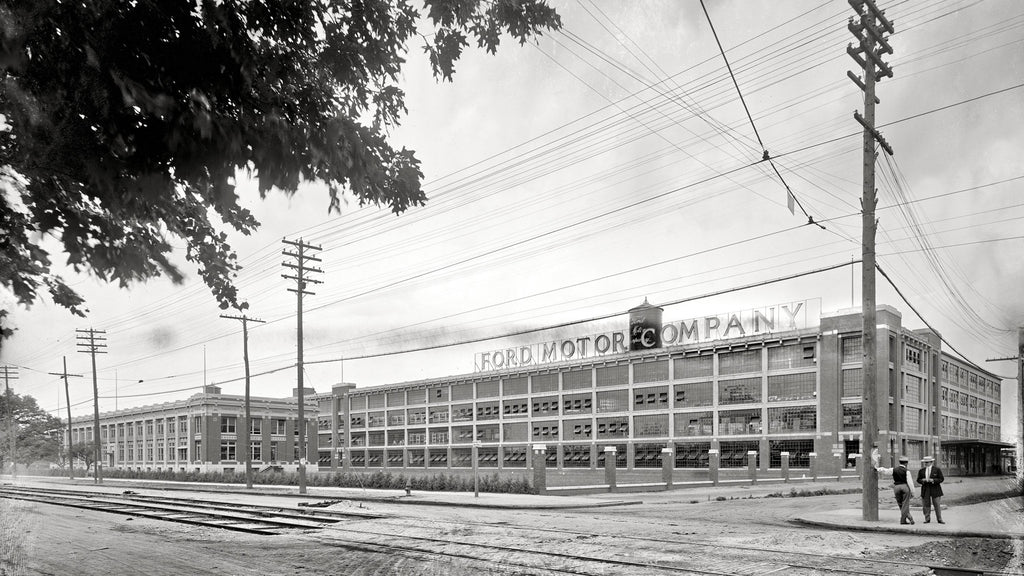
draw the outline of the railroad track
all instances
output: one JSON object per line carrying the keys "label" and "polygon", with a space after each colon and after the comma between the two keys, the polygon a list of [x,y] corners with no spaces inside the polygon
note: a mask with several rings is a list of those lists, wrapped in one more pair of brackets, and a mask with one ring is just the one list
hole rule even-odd
{"label": "railroad track", "polygon": [[348,519],[373,519],[381,516],[367,513],[312,509],[294,509],[278,507],[153,496],[127,491],[120,494],[113,493],[3,486],[0,490],[0,498],[14,499],[118,514],[235,531],[260,535],[275,535],[287,532],[320,530],[326,526]]}

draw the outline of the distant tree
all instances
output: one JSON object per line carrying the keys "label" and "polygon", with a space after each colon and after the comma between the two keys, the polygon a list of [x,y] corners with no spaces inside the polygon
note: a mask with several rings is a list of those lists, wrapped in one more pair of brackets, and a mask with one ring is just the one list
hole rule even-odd
{"label": "distant tree", "polygon": [[[25,465],[41,460],[52,462],[56,460],[61,448],[60,431],[63,425],[62,421],[42,410],[32,396],[0,393],[0,469],[12,461]],[[15,446],[16,452],[12,458],[11,451],[8,419],[11,405],[13,405],[16,437]]]}
{"label": "distant tree", "polygon": [[342,191],[348,190],[362,204],[384,205],[397,214],[425,202],[419,162],[411,150],[393,148],[388,135],[407,111],[398,82],[411,39],[421,39],[436,79],[451,80],[455,63],[471,40],[493,54],[506,33],[521,44],[561,24],[558,14],[542,0],[422,0],[423,13],[408,0],[271,0],[123,1],[6,0],[0,8],[0,287],[11,289],[22,304],[31,305],[45,287],[54,301],[83,316],[84,300],[51,270],[50,254],[39,245],[40,236],[59,238],[70,266],[125,285],[164,274],[179,283],[183,274],[168,258],[173,238],[184,240],[188,257],[223,308],[240,306],[232,280],[240,266],[223,230],[225,225],[247,235],[259,226],[252,214],[238,205],[236,175],[254,176],[262,197],[275,188],[292,195],[302,181],[323,181],[329,189],[328,211],[339,211]]}

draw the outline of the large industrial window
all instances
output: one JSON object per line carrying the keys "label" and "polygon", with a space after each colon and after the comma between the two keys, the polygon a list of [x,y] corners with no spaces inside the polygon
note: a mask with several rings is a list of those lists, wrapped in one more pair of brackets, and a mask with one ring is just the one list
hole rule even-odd
{"label": "large industrial window", "polygon": [[863,350],[862,337],[858,335],[846,335],[841,338],[841,359],[842,363],[863,363]]}
{"label": "large industrial window", "polygon": [[426,390],[424,389],[406,390],[407,397],[407,401],[408,405],[412,405],[423,404],[426,402]]}
{"label": "large industrial window", "polygon": [[719,435],[726,435],[761,434],[761,409],[749,409],[745,410],[719,411]]}
{"label": "large industrial window", "polygon": [[477,425],[476,440],[488,443],[496,443],[500,441],[499,432],[499,424],[491,424],[487,425]]}
{"label": "large industrial window", "polygon": [[469,444],[473,442],[474,439],[473,426],[452,426],[452,442],[456,444]]}
{"label": "large industrial window", "polygon": [[351,439],[351,446],[366,446],[366,432],[353,432]]}
{"label": "large industrial window", "polygon": [[556,421],[549,421],[545,422],[534,422],[532,426],[532,440],[536,441],[551,442],[557,442],[559,439],[559,423]]}
{"label": "large industrial window", "polygon": [[420,424],[426,423],[426,409],[422,408],[416,408],[407,410],[407,423],[411,425]]}
{"label": "large industrial window", "polygon": [[816,406],[795,406],[791,407],[769,408],[768,412],[769,434],[803,432],[814,432],[816,428]]}
{"label": "large industrial window", "polygon": [[567,420],[563,421],[563,438],[566,440],[591,440],[593,437],[593,427],[591,419],[579,419],[577,420]]}
{"label": "large industrial window", "polygon": [[365,410],[367,406],[366,396],[353,396],[350,400],[350,410]]}
{"label": "large industrial window", "polygon": [[629,437],[629,420],[627,416],[622,417],[606,418],[599,418],[597,421],[598,433],[597,437],[600,439],[610,438],[625,437]]}
{"label": "large industrial window", "polygon": [[471,448],[453,448],[451,451],[451,463],[452,467],[461,468],[471,468],[473,465],[472,455],[473,456]]}
{"label": "large industrial window", "polygon": [[841,383],[842,397],[847,398],[858,398],[862,397],[863,391],[863,368],[854,368],[852,369],[845,369],[841,371],[842,385]]}
{"label": "large industrial window", "polygon": [[510,468],[525,468],[528,456],[528,451],[526,447],[505,447],[503,450],[503,467]]}
{"label": "large industrial window", "polygon": [[719,381],[719,405],[755,403],[762,401],[762,379],[758,377],[756,378],[746,378],[734,380],[727,380]]}
{"label": "large industrial window", "polygon": [[479,382],[476,385],[477,398],[490,398],[499,396],[499,383],[496,379],[491,381]]}
{"label": "large industrial window", "polygon": [[477,420],[495,420],[499,419],[500,413],[499,401],[491,401],[489,402],[479,402],[476,404],[477,414]]}
{"label": "large industrial window", "polygon": [[435,445],[443,445],[449,443],[449,430],[446,428],[429,428],[429,443]]}
{"label": "large industrial window", "polygon": [[425,445],[427,437],[425,429],[421,428],[416,429],[410,429],[408,432],[408,445]]}
{"label": "large industrial window", "polygon": [[437,468],[445,468],[448,464],[448,454],[447,450],[442,448],[443,449],[428,449],[428,467]]}
{"label": "large industrial window", "polygon": [[524,423],[508,423],[503,425],[504,429],[504,442],[524,442],[529,441],[530,437],[529,435],[530,431],[528,423],[522,422]]}
{"label": "large industrial window", "polygon": [[567,371],[562,373],[562,386],[563,390],[571,390],[592,388],[592,370],[588,367],[580,369]]}
{"label": "large industrial window", "polygon": [[427,394],[428,398],[428,403],[443,403],[449,401],[449,388],[445,386],[430,389]]}
{"label": "large industrial window", "polygon": [[384,454],[382,450],[367,450],[367,467],[374,468],[378,468],[383,466],[383,460]]}
{"label": "large industrial window", "polygon": [[563,468],[591,468],[591,446],[586,444],[584,445],[563,445]]}
{"label": "large industrial window", "polygon": [[762,370],[760,349],[753,349],[751,350],[746,350],[723,353],[719,354],[719,374],[723,375],[759,372]]}
{"label": "large industrial window", "polygon": [[768,348],[768,370],[784,370],[797,368],[812,367],[815,365],[815,343],[810,343],[795,344]]}
{"label": "large industrial window", "polygon": [[921,402],[922,395],[922,385],[923,383],[922,378],[908,374],[904,374],[904,401]]}
{"label": "large industrial window", "polygon": [[676,408],[687,407],[692,407],[709,406],[713,405],[713,382],[699,382],[680,384],[674,385],[675,405]]}
{"label": "large industrial window", "polygon": [[709,436],[713,436],[713,425],[714,419],[713,412],[709,411],[702,412],[693,412],[677,413],[674,415],[675,421],[675,436],[680,437]]}
{"label": "large industrial window", "polygon": [[904,418],[902,431],[908,433],[922,433],[922,423],[921,410],[913,407],[904,407]]}
{"label": "large industrial window", "polygon": [[628,385],[628,379],[629,377],[627,364],[620,364],[622,365],[604,366],[597,368],[597,387],[623,386]]}
{"label": "large industrial window", "polygon": [[634,468],[660,468],[662,465],[662,449],[666,446],[663,444],[634,444]]}
{"label": "large industrial window", "polygon": [[385,424],[385,411],[376,411],[374,412],[369,412],[367,416],[367,425],[370,427],[383,427]]}
{"label": "large industrial window", "polygon": [[768,398],[769,402],[776,401],[809,400],[815,398],[816,386],[816,373],[800,373],[796,374],[773,375],[768,377]]}
{"label": "large industrial window", "polygon": [[669,437],[669,418],[668,414],[659,414],[657,415],[649,415],[633,416],[633,428],[635,437]]}
{"label": "large industrial window", "polygon": [[502,402],[503,416],[505,418],[526,418],[529,414],[529,401],[525,399],[521,399],[519,400],[506,400]]}
{"label": "large industrial window", "polygon": [[532,412],[533,416],[557,415],[559,412],[559,400],[557,396],[549,396],[534,398],[533,401]]}
{"label": "large industrial window", "polygon": [[540,393],[553,392],[558,390],[558,373],[548,373],[546,374],[539,374],[531,376],[531,387],[534,394]]}
{"label": "large industrial window", "polygon": [[389,467],[404,467],[404,456],[401,450],[396,451],[392,450],[393,451],[388,451],[386,455],[387,461]]}
{"label": "large industrial window", "polygon": [[474,409],[472,404],[461,404],[459,405],[452,405],[451,410],[452,414],[451,418],[452,422],[457,422],[472,421],[474,416]]}
{"label": "large industrial window", "polygon": [[755,451],[755,467],[760,467],[759,456],[759,442],[755,440],[749,441],[724,441],[720,443],[720,449],[721,453],[720,464],[720,468],[744,468],[748,466],[748,452]]}
{"label": "large industrial window", "polygon": [[528,394],[528,381],[527,377],[518,377],[514,378],[507,378],[502,381],[502,386],[504,396],[523,395]]}
{"label": "large industrial window", "polygon": [[862,430],[862,405],[859,401],[858,403],[844,403],[842,406],[842,430]]}
{"label": "large industrial window", "polygon": [[650,361],[636,362],[632,363],[634,383],[660,382],[669,380],[669,364],[667,359]]}
{"label": "large industrial window", "polygon": [[922,368],[921,357],[921,353],[920,349],[905,344],[905,363],[909,366],[914,368],[920,372]]}
{"label": "large industrial window", "polygon": [[352,451],[350,454],[350,466],[359,468],[366,467],[366,453],[363,451]]}
{"label": "large industrial window", "polygon": [[562,396],[562,413],[565,415],[580,414],[587,414],[592,413],[592,396],[589,392],[584,394],[575,394]]}
{"label": "large industrial window", "polygon": [[409,467],[425,467],[425,455],[423,450],[409,450]]}
{"label": "large industrial window", "polygon": [[669,397],[668,386],[658,386],[647,388],[635,388],[633,391],[634,402],[633,403],[633,409],[637,411],[665,409],[669,408]]}
{"label": "large industrial window", "polygon": [[674,358],[674,378],[679,379],[696,378],[700,377],[705,378],[713,376],[713,355],[707,354],[708,355],[680,358]]}
{"label": "large industrial window", "polygon": [[496,468],[498,465],[499,456],[497,447],[483,447],[478,449],[478,466],[486,468]]}
{"label": "large industrial window", "polygon": [[614,412],[627,411],[630,405],[629,398],[629,392],[626,390],[615,390],[613,391],[603,391],[597,392],[597,398],[598,412]]}
{"label": "large industrial window", "polygon": [[390,407],[405,406],[405,395],[404,391],[396,391],[394,392],[388,392],[386,396],[387,406]]}
{"label": "large industrial window", "polygon": [[[364,428],[366,425],[366,414],[352,414],[350,418],[350,427],[354,429],[355,428]],[[283,431],[279,433],[283,435]],[[277,434],[276,430],[274,433]]]}
{"label": "large industrial window", "polygon": [[809,468],[810,464],[810,458],[809,454],[814,451],[814,441],[810,439],[802,439],[798,440],[773,440],[769,441],[769,449],[770,455],[769,468],[781,468],[782,464],[781,452],[789,452],[789,464],[790,468]]}
{"label": "large industrial window", "polygon": [[387,426],[401,426],[405,424],[405,410],[388,410],[387,413]]}
{"label": "large industrial window", "polygon": [[385,397],[383,393],[367,395],[367,403],[369,409],[384,408],[385,406]]}
{"label": "large industrial window", "polygon": [[686,443],[675,443],[675,468],[708,468],[710,444],[710,442],[686,442]]}
{"label": "large industrial window", "polygon": [[464,383],[451,386],[451,397],[452,401],[470,400],[473,399],[473,383]]}
{"label": "large industrial window", "polygon": [[405,444],[405,430],[389,430],[387,433],[387,444],[390,446],[400,446]]}
{"label": "large industrial window", "polygon": [[606,458],[606,453],[603,449],[607,446],[613,446],[616,448],[615,461],[616,468],[626,468],[628,464],[627,444],[618,444],[616,445],[599,445],[598,448],[597,467],[602,470],[605,466]]}
{"label": "large industrial window", "polygon": [[382,431],[375,432],[368,432],[368,440],[369,446],[383,446],[385,443],[385,433]]}
{"label": "large industrial window", "polygon": [[447,406],[443,407],[435,408],[429,408],[429,421],[432,423],[445,423],[449,421],[449,410]]}

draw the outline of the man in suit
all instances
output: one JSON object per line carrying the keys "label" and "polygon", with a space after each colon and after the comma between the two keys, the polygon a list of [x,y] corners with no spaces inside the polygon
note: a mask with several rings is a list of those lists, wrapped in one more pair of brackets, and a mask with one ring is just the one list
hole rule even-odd
{"label": "man in suit", "polygon": [[938,523],[944,524],[941,514],[940,504],[940,500],[943,494],[941,484],[944,479],[942,471],[939,467],[934,465],[934,457],[930,456],[925,456],[922,460],[922,467],[917,474],[917,481],[921,488],[921,496],[923,503],[923,513],[925,518],[924,522],[929,524],[931,508],[934,506],[935,515]]}

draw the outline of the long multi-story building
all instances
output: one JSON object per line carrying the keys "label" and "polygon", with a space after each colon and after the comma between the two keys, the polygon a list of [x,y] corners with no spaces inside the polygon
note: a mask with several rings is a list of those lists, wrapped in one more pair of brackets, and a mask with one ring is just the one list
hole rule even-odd
{"label": "long multi-story building", "polygon": [[[843,474],[861,452],[863,376],[862,318],[859,309],[822,314],[817,299],[662,323],[660,309],[645,304],[630,311],[628,326],[610,332],[517,346],[476,354],[472,374],[361,388],[351,384],[336,384],[330,393],[306,392],[308,470],[396,470],[413,474],[481,468],[501,474],[523,474],[530,465],[530,451],[543,444],[547,465],[564,475],[605,468],[606,447],[613,447],[617,467],[638,472],[662,467],[663,449],[671,449],[675,468],[698,479],[707,473],[712,452],[723,470],[747,467],[750,457],[767,476],[780,470],[786,452],[790,469],[818,475]],[[878,446],[885,462],[904,454],[914,462],[933,454],[950,474],[979,474],[999,471],[1001,447],[999,377],[942,351],[940,335],[928,330],[908,330],[896,309],[880,305],[877,315],[876,412]],[[100,415],[106,466],[146,470],[238,470],[245,442],[241,395],[224,395],[213,386],[189,399]],[[296,468],[296,390],[290,399],[253,398],[252,454],[258,468]],[[92,419],[75,419],[75,443],[91,436]]]}

